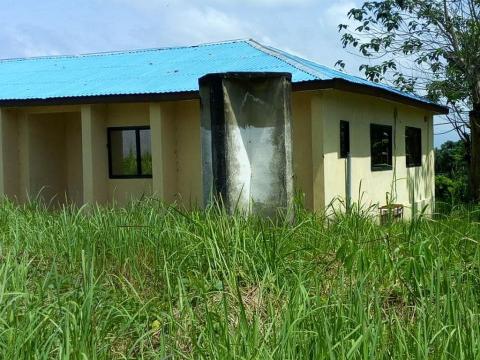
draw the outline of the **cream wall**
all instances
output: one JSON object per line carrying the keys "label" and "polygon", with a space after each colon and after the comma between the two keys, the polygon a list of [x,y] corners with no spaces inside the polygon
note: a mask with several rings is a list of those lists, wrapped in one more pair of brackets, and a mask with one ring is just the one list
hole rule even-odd
{"label": "cream wall", "polygon": [[19,191],[19,186],[18,179],[20,170],[19,163],[19,149],[18,136],[19,130],[18,119],[18,115],[16,111],[1,109],[0,114],[0,135],[0,192],[5,195],[11,197],[15,197]]}
{"label": "cream wall", "polygon": [[[53,191],[67,193],[69,198],[76,203],[92,202],[125,204],[129,200],[153,195],[169,203],[176,202],[187,207],[194,207],[202,203],[200,104],[198,100],[170,102],[44,107],[14,109],[2,109],[0,116],[0,160],[3,164],[0,174],[0,186],[3,193],[24,200],[47,182]],[[293,92],[292,99],[292,143],[295,189],[304,195],[304,203],[307,209],[323,211],[335,198],[345,198],[345,159],[339,159],[339,122],[344,119],[350,122],[352,162],[352,193],[354,202],[359,200],[359,189],[365,204],[385,204],[386,192],[394,193],[394,201],[406,205],[431,203],[434,199],[432,114],[421,110],[367,96],[335,91]],[[108,179],[107,127],[150,125],[152,135],[152,179]],[[370,123],[395,125],[395,171],[371,172],[370,167]],[[405,163],[404,126],[413,126],[422,128],[423,167],[406,169]],[[395,123],[394,117],[395,108],[399,114]],[[50,158],[50,164],[43,164]]]}
{"label": "cream wall", "polygon": [[[326,91],[314,96],[320,104],[319,118],[324,128],[323,142],[325,181],[325,207],[338,197],[345,198],[345,178],[346,160],[338,158],[340,145],[339,132],[340,120],[347,120],[350,124],[350,149],[352,156],[352,200],[367,205],[386,205],[387,193],[393,203],[399,203],[407,206],[407,214],[415,204],[418,208],[434,203],[433,132],[432,128],[433,120],[432,114],[426,111],[372,97],[334,91]],[[393,133],[393,170],[383,171],[371,171],[370,146],[370,123],[391,125]],[[407,168],[405,161],[405,126],[420,127],[422,135],[422,167],[412,168]]]}
{"label": "cream wall", "polygon": [[311,97],[311,93],[293,93],[292,100],[292,124],[291,128],[292,134],[292,159],[294,178],[294,185],[296,196],[300,195],[303,199],[304,206],[308,209],[313,209],[313,181],[312,144]]}
{"label": "cream wall", "polygon": [[126,126],[141,126],[146,125],[151,127],[152,141],[152,179],[108,179],[108,169],[103,169],[101,165],[108,161],[101,156],[93,158],[92,162],[96,168],[101,170],[95,171],[97,178],[104,175],[106,183],[107,201],[123,205],[130,200],[152,195],[160,198],[169,203],[176,202],[187,207],[192,207],[201,203],[201,163],[200,140],[200,108],[199,101],[180,101],[176,102],[119,104],[109,104],[104,107],[102,116],[97,116],[95,123],[104,125],[97,131],[104,144],[98,147],[98,151],[106,153],[106,131],[107,127]]}
{"label": "cream wall", "polygon": [[[84,159],[84,168],[92,168],[91,175],[85,174],[94,184],[86,187],[96,189],[91,197],[100,202],[114,202],[119,205],[125,205],[128,201],[146,196],[152,196],[160,198],[168,203],[177,202],[188,207],[195,206],[201,202],[201,169],[200,146],[200,118],[199,101],[180,101],[178,102],[119,104],[111,104],[100,106],[85,105],[82,109],[82,117],[85,121],[84,132],[84,152],[88,159]],[[107,142],[107,128],[121,126],[146,126],[151,127],[152,141],[152,179],[109,179],[108,175]]]}
{"label": "cream wall", "polygon": [[202,206],[202,170],[201,159],[200,106],[199,101],[184,101],[175,103],[175,119],[177,146],[176,144],[177,176],[177,192],[179,196],[178,200],[184,205],[188,207]]}
{"label": "cream wall", "polygon": [[4,185],[3,193],[12,198],[22,201],[38,198],[56,204],[64,202],[68,200],[79,204],[83,203],[82,189],[81,141],[80,122],[79,113],[53,113],[49,114],[24,111],[2,110],[8,114],[8,122],[2,121],[2,145],[4,145],[2,158],[4,162],[2,178]]}
{"label": "cream wall", "polygon": [[105,105],[82,105],[81,109],[82,149],[83,188],[83,203],[94,203],[105,204],[109,200],[108,195],[108,168],[106,143],[106,124],[107,110]]}
{"label": "cream wall", "polygon": [[30,170],[29,178],[31,195],[40,197],[47,202],[52,201],[62,201],[67,191],[66,180],[66,155],[65,132],[65,120],[61,114],[57,114],[47,115],[43,114],[29,117],[29,148],[30,153],[28,166]]}
{"label": "cream wall", "polygon": [[[150,120],[149,105],[145,103],[136,103],[134,104],[109,104],[106,106],[105,127],[138,126],[150,126]],[[124,206],[130,200],[152,195],[152,179],[111,179],[107,178],[107,183],[108,201],[117,203]],[[105,144],[104,151],[107,151],[107,135],[106,128],[104,134]],[[108,177],[108,168],[106,176]]]}
{"label": "cream wall", "polygon": [[82,154],[82,140],[81,117],[79,112],[67,113],[65,120],[65,143],[66,153],[65,151],[66,159],[66,190],[69,200],[76,204],[83,204],[83,177]]}

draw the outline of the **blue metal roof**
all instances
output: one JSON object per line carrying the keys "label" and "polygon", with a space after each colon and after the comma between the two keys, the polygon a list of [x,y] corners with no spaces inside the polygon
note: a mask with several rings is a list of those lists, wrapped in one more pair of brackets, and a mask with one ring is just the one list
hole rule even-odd
{"label": "blue metal roof", "polygon": [[354,83],[375,87],[428,103],[425,99],[406,94],[385,85],[375,83],[340,72],[270,47],[264,46],[252,40],[239,40],[194,46],[140,50],[70,56],[57,56],[4,60],[0,60],[0,101],[42,99],[113,95],[158,94],[177,92],[197,91],[199,78],[209,73],[230,72],[288,72],[292,74],[292,82],[297,83],[318,80],[342,79]]}

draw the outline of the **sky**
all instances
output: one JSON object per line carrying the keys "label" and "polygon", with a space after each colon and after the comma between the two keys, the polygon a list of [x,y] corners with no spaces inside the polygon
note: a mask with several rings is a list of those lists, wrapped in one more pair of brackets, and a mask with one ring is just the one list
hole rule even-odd
{"label": "sky", "polygon": [[[154,0],[1,0],[2,6],[0,17],[0,58],[8,58],[68,54],[79,54],[105,51],[190,45],[242,38],[252,38],[266,45],[270,45],[328,66],[333,67],[337,60],[342,59],[347,63],[346,72],[360,76],[358,68],[364,59],[342,48],[337,27],[339,23],[348,23],[347,12],[353,7],[360,5],[360,0]],[[457,139],[452,132],[435,137],[436,146],[449,139]],[[435,133],[443,133],[450,128],[443,126],[436,126]],[[439,124],[445,120],[438,119]]]}

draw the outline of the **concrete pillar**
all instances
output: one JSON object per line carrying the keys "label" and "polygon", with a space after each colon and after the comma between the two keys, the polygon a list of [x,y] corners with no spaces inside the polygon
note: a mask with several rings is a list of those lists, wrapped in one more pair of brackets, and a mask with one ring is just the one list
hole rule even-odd
{"label": "concrete pillar", "polygon": [[202,151],[204,203],[208,204],[212,197],[221,199],[228,212],[232,213],[237,210],[247,213],[253,213],[270,216],[275,215],[279,209],[291,211],[293,200],[293,187],[291,155],[291,87],[289,74],[275,73],[226,73],[208,75],[199,79],[202,110]]}
{"label": "concrete pillar", "polygon": [[152,185],[153,195],[159,199],[168,203],[175,201],[176,191],[176,178],[177,174],[176,163],[176,156],[175,147],[176,139],[174,120],[174,109],[172,103],[150,103],[150,114],[151,141],[152,153]]}
{"label": "concrete pillar", "polygon": [[97,203],[102,204],[108,202],[108,190],[107,186],[108,172],[108,158],[106,120],[106,111],[105,106],[97,105],[82,105],[81,110],[82,138],[82,154],[83,176],[83,199],[84,203]]}
{"label": "concrete pillar", "polygon": [[17,197],[19,192],[19,155],[18,132],[18,124],[16,112],[4,109],[0,109],[0,194],[5,195],[11,198]]}
{"label": "concrete pillar", "polygon": [[151,137],[152,159],[152,187],[154,196],[164,200],[166,193],[164,177],[164,172],[163,143],[163,136],[162,121],[164,121],[162,111],[162,107],[160,103],[151,103],[149,107],[150,119]]}
{"label": "concrete pillar", "polygon": [[20,202],[27,202],[30,197],[30,126],[30,122],[29,115],[25,113],[19,113],[18,118],[18,129],[19,135],[18,139],[19,143],[19,185],[18,183],[19,190],[18,197]]}
{"label": "concrete pillar", "polygon": [[312,161],[313,169],[312,173],[313,179],[313,210],[316,212],[325,210],[325,185],[324,162],[324,117],[322,113],[322,99],[320,95],[316,95],[311,97],[311,130],[312,152]]}

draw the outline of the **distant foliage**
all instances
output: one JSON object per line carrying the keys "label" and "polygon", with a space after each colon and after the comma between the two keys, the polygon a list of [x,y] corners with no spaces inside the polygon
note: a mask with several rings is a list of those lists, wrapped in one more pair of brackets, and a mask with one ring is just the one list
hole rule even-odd
{"label": "distant foliage", "polygon": [[125,175],[136,175],[137,173],[137,157],[135,153],[131,150],[128,156],[124,157],[122,161],[122,174]]}
{"label": "distant foliage", "polygon": [[452,203],[459,203],[468,201],[468,163],[466,147],[464,141],[448,141],[435,151],[436,191],[436,199],[442,201]]}
{"label": "distant foliage", "polygon": [[142,164],[141,162],[142,173],[145,174],[152,174],[152,156],[150,152],[146,152],[144,153],[143,153],[141,158]]}

